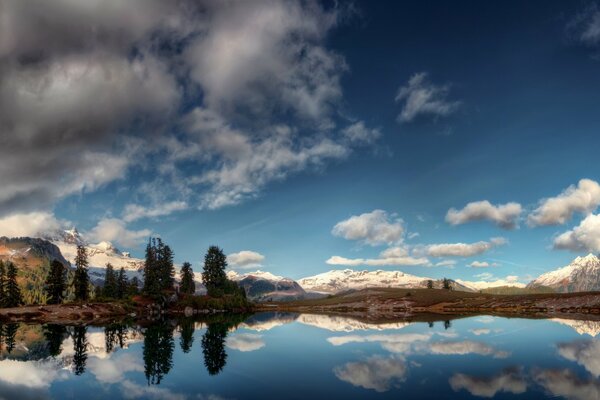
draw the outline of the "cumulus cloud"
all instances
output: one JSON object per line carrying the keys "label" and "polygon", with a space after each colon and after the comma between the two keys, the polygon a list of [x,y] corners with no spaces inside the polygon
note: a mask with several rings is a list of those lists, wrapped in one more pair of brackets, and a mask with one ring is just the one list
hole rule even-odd
{"label": "cumulus cloud", "polygon": [[350,362],[340,366],[336,366],[333,370],[336,377],[355,386],[374,390],[378,392],[384,392],[389,390],[393,387],[397,387],[406,380],[407,367],[403,359],[391,357],[387,358],[379,356],[373,356],[362,362]]}
{"label": "cumulus cloud", "polygon": [[169,215],[174,212],[184,210],[188,208],[188,204],[184,201],[174,201],[155,205],[151,207],[146,207],[136,204],[128,204],[125,208],[123,214],[123,220],[126,222],[130,222],[144,218],[154,218],[162,216]]}
{"label": "cumulus cloud", "polygon": [[562,397],[571,400],[581,400],[596,399],[600,398],[600,382],[595,379],[580,379],[574,372],[567,369],[561,370],[538,370],[534,375],[534,381],[555,397]]}
{"label": "cumulus cloud", "polygon": [[382,135],[379,129],[368,128],[363,121],[359,121],[351,125],[350,125],[342,130],[342,134],[349,140],[352,142],[363,143],[372,143]]}
{"label": "cumulus cloud", "polygon": [[265,258],[264,255],[253,251],[245,250],[236,253],[228,254],[227,259],[229,265],[235,268],[255,268],[261,266],[261,265]]}
{"label": "cumulus cloud", "polygon": [[379,258],[372,259],[354,258],[352,259],[339,256],[331,256],[326,262],[327,264],[332,265],[357,266],[365,265],[366,266],[406,266],[429,265],[429,259],[422,257],[417,258],[410,256],[397,257]]}
{"label": "cumulus cloud", "polygon": [[434,342],[429,345],[429,350],[432,354],[455,355],[477,354],[484,356],[492,356],[495,358],[507,358],[509,354],[505,351],[500,351],[489,345],[484,343],[466,340],[467,341],[445,342]]}
{"label": "cumulus cloud", "polygon": [[492,266],[497,266],[496,262],[491,264],[485,261],[474,261],[470,263],[469,266],[473,268],[486,268]]}
{"label": "cumulus cloud", "polygon": [[495,247],[503,245],[507,243],[506,239],[502,238],[492,238],[489,242],[483,241],[472,243],[450,243],[434,244],[426,246],[426,253],[433,257],[444,257],[449,256],[468,257],[482,254],[494,248]]}
{"label": "cumulus cloud", "polygon": [[460,373],[454,375],[450,378],[449,383],[454,391],[458,391],[462,389],[467,390],[471,395],[476,396],[490,398],[501,392],[505,392],[515,394],[521,394],[526,392],[527,388],[527,382],[520,369],[516,368],[512,368],[502,371],[500,374],[488,377],[475,377]]}
{"label": "cumulus cloud", "polygon": [[567,30],[572,37],[577,41],[589,46],[596,46],[600,41],[600,11],[596,3],[590,3],[583,11],[579,13],[573,18],[569,22],[567,26]]}
{"label": "cumulus cloud", "polygon": [[501,205],[492,205],[488,200],[474,202],[468,203],[463,209],[459,210],[452,208],[447,212],[446,221],[453,225],[457,225],[480,220],[487,220],[492,222],[504,229],[513,229],[517,227],[517,221],[523,209],[519,203],[512,202]]}
{"label": "cumulus cloud", "polygon": [[577,186],[571,185],[557,196],[542,200],[540,204],[528,217],[528,224],[531,226],[564,224],[571,219],[574,213],[591,214],[600,204],[600,185],[595,181],[588,179],[581,179]]}
{"label": "cumulus cloud", "polygon": [[264,347],[266,343],[262,339],[262,335],[254,334],[245,334],[241,333],[239,334],[235,334],[228,337],[226,343],[227,347],[243,352],[249,352],[258,350]]}
{"label": "cumulus cloud", "polygon": [[[134,195],[169,193],[186,200],[187,206],[213,209],[239,203],[258,196],[270,181],[285,179],[291,174],[308,168],[322,168],[327,162],[346,158],[356,146],[373,142],[381,133],[353,117],[350,122],[338,112],[343,99],[340,81],[347,68],[343,57],[325,46],[327,36],[337,25],[344,11],[341,6],[325,8],[316,2],[276,1],[231,2],[135,0],[126,2],[94,0],[74,3],[63,1],[42,4],[13,1],[3,4],[0,40],[0,154],[1,162],[0,215],[50,209],[64,197],[96,190],[122,179]],[[149,204],[129,205],[122,216],[126,222],[165,215],[184,208],[183,203],[163,198],[152,198]],[[141,186],[130,180],[129,171],[136,167],[149,177]],[[179,105],[189,104],[184,115]]]}
{"label": "cumulus cloud", "polygon": [[401,241],[405,230],[401,220],[389,214],[383,210],[375,210],[371,212],[353,216],[346,220],[337,223],[332,230],[332,234],[348,240],[359,240],[372,246],[384,244],[390,244]]}
{"label": "cumulus cloud", "polygon": [[559,354],[566,359],[577,363],[585,368],[589,372],[596,377],[600,377],[600,341],[596,340],[587,340],[583,341],[576,341],[568,343],[559,343],[557,346]]}
{"label": "cumulus cloud", "polygon": [[68,227],[71,224],[67,221],[56,218],[54,214],[47,212],[33,212],[22,214],[14,214],[0,219],[0,236],[15,237],[38,237],[43,236],[48,233],[52,233],[60,229]]}
{"label": "cumulus cloud", "polygon": [[107,218],[99,221],[97,225],[92,230],[86,234],[86,238],[92,241],[105,241],[115,243],[127,247],[134,247],[140,244],[143,240],[148,238],[152,233],[152,231],[148,229],[137,230],[129,230],[124,221],[114,218]]}
{"label": "cumulus cloud", "polygon": [[448,100],[448,96],[450,89],[450,85],[436,85],[430,82],[426,72],[421,72],[413,75],[409,80],[406,86],[399,87],[395,100],[397,102],[403,103],[403,107],[398,117],[398,122],[409,122],[421,115],[430,115],[435,117],[448,116],[457,110],[461,103],[457,101]]}
{"label": "cumulus cloud", "polygon": [[600,215],[595,215],[593,214],[586,217],[579,225],[572,229],[561,234],[554,239],[553,247],[556,249],[564,249],[576,252],[583,251],[587,251],[596,252],[600,251]]}

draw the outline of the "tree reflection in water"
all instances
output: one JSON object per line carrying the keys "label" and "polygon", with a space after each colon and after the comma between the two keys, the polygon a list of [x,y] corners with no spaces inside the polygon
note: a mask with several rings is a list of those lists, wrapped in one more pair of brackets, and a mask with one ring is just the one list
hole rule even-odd
{"label": "tree reflection in water", "polygon": [[173,365],[172,362],[174,348],[173,331],[173,327],[165,321],[162,321],[147,328],[144,334],[144,339],[143,356],[145,367],[145,375],[149,385],[159,384],[165,375],[169,372]]}
{"label": "tree reflection in water", "polygon": [[105,327],[104,331],[105,335],[105,342],[106,352],[110,353],[114,350],[117,345],[122,349],[124,346],[127,339],[127,329],[126,325],[122,324],[112,324]]}
{"label": "tree reflection in water", "polygon": [[195,327],[194,320],[189,318],[185,318],[180,323],[180,331],[181,335],[180,340],[180,347],[184,353],[190,353],[194,339],[194,335]]}
{"label": "tree reflection in water", "polygon": [[10,323],[5,326],[4,331],[4,342],[6,347],[6,351],[10,354],[14,348],[16,344],[16,342],[15,338],[19,325],[20,324],[14,323]]}
{"label": "tree reflection in water", "polygon": [[57,357],[62,351],[62,344],[67,334],[67,330],[64,325],[54,324],[46,324],[43,329],[43,333],[46,340],[49,354],[53,357]]}
{"label": "tree reflection in water", "polygon": [[73,333],[74,357],[73,355],[74,372],[76,375],[80,375],[84,373],[86,365],[87,357],[87,346],[88,344],[86,335],[87,335],[87,326],[77,326],[73,328]]}
{"label": "tree reflection in water", "polygon": [[202,349],[204,356],[204,363],[210,375],[215,375],[221,372],[225,365],[226,364],[227,354],[225,350],[225,341],[228,330],[227,324],[220,322],[210,324],[202,338]]}

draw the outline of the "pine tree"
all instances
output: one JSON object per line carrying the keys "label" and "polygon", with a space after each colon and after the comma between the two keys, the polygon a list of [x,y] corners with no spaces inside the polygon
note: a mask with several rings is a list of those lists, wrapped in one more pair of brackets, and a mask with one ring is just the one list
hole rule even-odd
{"label": "pine tree", "polygon": [[117,279],[116,274],[113,267],[110,263],[106,263],[105,280],[104,287],[102,293],[104,297],[109,298],[115,298],[117,291]]}
{"label": "pine tree", "polygon": [[89,298],[89,285],[88,266],[87,253],[85,247],[78,245],[77,248],[77,254],[75,260],[75,264],[76,268],[75,270],[73,282],[75,295],[75,300],[80,301],[87,301]]}
{"label": "pine tree", "polygon": [[146,251],[144,269],[144,284],[143,291],[145,295],[152,296],[156,296],[160,294],[160,285],[157,268],[157,256],[156,241],[154,238],[150,238],[147,246]]}
{"label": "pine tree", "polygon": [[116,296],[118,299],[122,299],[126,296],[129,283],[123,267],[122,266],[118,273],[117,284]]}
{"label": "pine tree", "polygon": [[7,262],[7,274],[5,292],[5,303],[6,307],[17,307],[23,304],[21,292],[17,282],[17,273],[18,273],[16,265],[11,262]]}
{"label": "pine tree", "polygon": [[225,273],[225,269],[227,266],[226,256],[220,248],[216,246],[210,246],[206,254],[202,278],[205,285],[210,296],[217,296],[222,294],[227,282],[227,278]]}
{"label": "pine tree", "polygon": [[64,265],[60,262],[58,260],[54,260],[51,265],[50,270],[46,279],[45,286],[46,291],[47,295],[47,304],[60,304],[64,298],[63,294],[66,288],[66,273]]}
{"label": "pine tree", "polygon": [[5,292],[6,284],[6,271],[4,262],[0,259],[0,307],[4,307],[6,302],[6,290]]}
{"label": "pine tree", "polygon": [[195,290],[195,285],[193,271],[189,262],[184,262],[181,269],[180,274],[180,281],[181,279],[180,288],[180,292],[186,294],[194,294]]}
{"label": "pine tree", "polygon": [[161,285],[161,290],[173,290],[175,273],[175,270],[173,262],[173,252],[169,246],[164,244],[160,240],[161,247],[159,248],[159,252],[160,266],[159,273]]}
{"label": "pine tree", "polygon": [[128,294],[131,296],[137,295],[139,292],[139,288],[140,284],[139,283],[139,279],[135,276],[130,280],[128,288]]}

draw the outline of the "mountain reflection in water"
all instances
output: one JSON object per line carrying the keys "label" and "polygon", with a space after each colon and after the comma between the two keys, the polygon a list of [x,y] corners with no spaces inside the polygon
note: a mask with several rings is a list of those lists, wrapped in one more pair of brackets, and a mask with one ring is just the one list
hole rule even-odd
{"label": "mountain reflection in water", "polygon": [[290,398],[430,398],[533,398],[600,399],[600,340],[595,338],[600,331],[599,321],[506,319],[494,317],[473,317],[453,320],[403,321],[378,322],[338,315],[334,316],[275,312],[241,316],[216,315],[202,319],[163,320],[158,322],[133,324],[117,323],[104,326],[78,326],[19,324],[0,324],[0,398],[46,399],[79,398],[210,399],[283,397]]}

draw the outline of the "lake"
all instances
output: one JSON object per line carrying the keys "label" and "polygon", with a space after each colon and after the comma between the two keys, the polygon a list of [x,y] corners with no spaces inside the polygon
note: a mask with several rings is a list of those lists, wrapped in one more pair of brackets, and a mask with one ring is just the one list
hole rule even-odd
{"label": "lake", "polygon": [[558,397],[583,400],[600,398],[600,322],[594,321],[513,319],[485,316],[430,322],[391,322],[376,324],[347,317],[289,313],[262,313],[254,315],[229,317],[216,316],[207,321],[188,319],[141,325],[79,326],[4,324],[2,328],[0,363],[0,399],[202,399],[206,400],[283,398],[288,399],[384,399],[415,398],[432,399],[513,398],[528,399]]}

